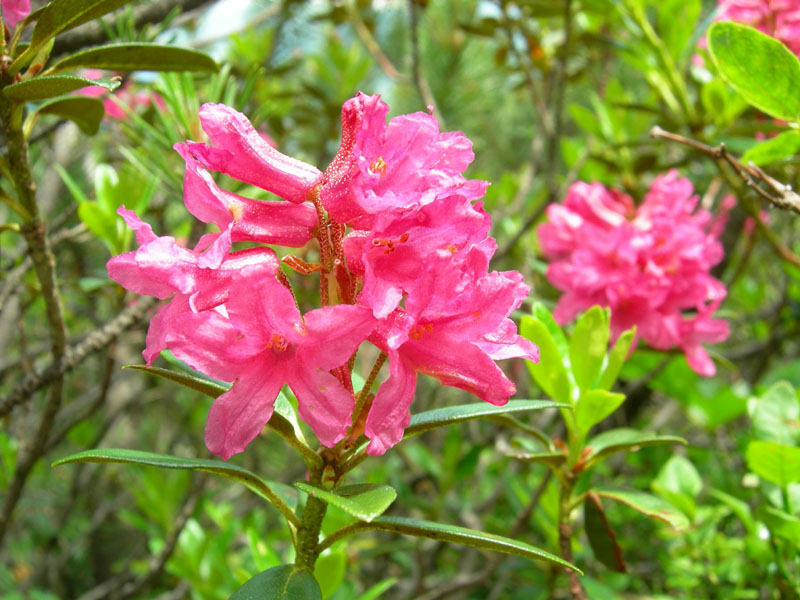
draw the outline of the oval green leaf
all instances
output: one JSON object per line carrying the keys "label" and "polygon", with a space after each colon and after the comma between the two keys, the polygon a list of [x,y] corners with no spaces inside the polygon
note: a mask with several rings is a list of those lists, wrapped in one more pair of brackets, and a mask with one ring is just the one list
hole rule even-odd
{"label": "oval green leaf", "polygon": [[354,517],[362,521],[370,522],[381,515],[393,503],[397,496],[396,491],[391,486],[363,483],[343,486],[334,490],[327,490],[305,481],[298,481],[293,485],[298,489],[344,511]]}
{"label": "oval green leaf", "polygon": [[584,507],[584,524],[587,536],[595,556],[604,565],[611,570],[623,573],[627,571],[620,547],[618,543],[616,534],[608,521],[600,499],[595,493],[589,491]]}
{"label": "oval green leaf", "polygon": [[142,365],[125,365],[123,369],[132,369],[145,372],[152,375],[166,379],[215,399],[230,389],[230,385],[225,385],[186,373],[161,368]]}
{"label": "oval green leaf", "polygon": [[53,76],[41,76],[7,86],[3,91],[8,98],[15,101],[22,102],[47,99],[62,95],[90,86],[98,86],[111,91],[120,86],[119,78],[106,78],[94,80],[70,75],[55,75]]}
{"label": "oval green leaf", "polygon": [[[295,522],[297,518],[291,510],[290,506],[293,490],[282,484],[265,481],[251,471],[230,463],[209,459],[187,458],[127,449],[93,449],[72,455],[53,462],[52,467],[72,463],[110,463],[144,465],[172,469],[186,469],[212,473],[243,484],[249,489],[278,508],[285,515],[287,510],[291,517],[286,517]],[[275,490],[282,489],[280,494]]]}
{"label": "oval green leaf", "polygon": [[686,516],[680,511],[661,498],[644,492],[614,489],[602,487],[593,489],[592,492],[598,496],[610,499],[626,505],[650,518],[664,522],[677,530],[686,530],[689,526],[689,522]]}
{"label": "oval green leaf", "polygon": [[797,154],[800,149],[800,132],[793,130],[783,132],[774,138],[766,140],[755,145],[746,151],[742,156],[741,160],[746,164],[752,162],[761,166],[765,166],[776,162],[782,160],[790,158]]}
{"label": "oval green leaf", "polygon": [[572,371],[576,382],[581,391],[589,390],[594,384],[601,370],[608,347],[609,331],[607,311],[599,306],[593,306],[580,317],[575,326],[569,345],[569,353]]}
{"label": "oval green leaf", "polygon": [[215,61],[204,53],[189,49],[172,46],[144,43],[120,43],[87,49],[62,59],[49,70],[53,73],[75,68],[93,68],[116,71],[148,70],[153,71],[197,71],[216,72],[220,69]]}
{"label": "oval green leaf", "polygon": [[613,386],[626,359],[636,333],[636,328],[635,327],[625,331],[621,334],[608,356],[608,360],[605,368],[597,384],[597,388],[601,389],[608,390]]}
{"label": "oval green leaf", "polygon": [[251,578],[231,596],[229,600],[322,600],[322,595],[319,585],[311,572],[305,569],[299,569],[293,565],[282,565],[266,570]]}
{"label": "oval green leaf", "polygon": [[800,482],[800,448],[775,442],[758,440],[749,443],[746,452],[746,460],[748,468],[760,477],[766,480],[776,484],[785,490],[789,483]]}
{"label": "oval green leaf", "polygon": [[556,400],[571,406],[572,398],[572,384],[564,363],[568,358],[567,354],[562,355],[556,342],[545,324],[534,317],[526,315],[521,318],[520,331],[521,335],[539,346],[540,358],[539,363],[526,362],[528,369],[534,379],[544,392]]}
{"label": "oval green leaf", "polygon": [[548,400],[512,400],[501,406],[495,406],[484,402],[440,408],[412,415],[409,426],[405,430],[404,438],[419,434],[426,431],[475,419],[519,412],[538,410],[556,407],[567,407],[568,405]]}
{"label": "oval green leaf", "polygon": [[780,42],[746,25],[727,21],[715,23],[709,30],[708,39],[710,52],[723,78],[741,94],[749,103],[770,116],[789,121],[796,121],[800,112],[800,60]]}
{"label": "oval green leaf", "polygon": [[384,516],[376,519],[363,528],[379,530],[463,545],[515,555],[534,560],[542,560],[568,568],[582,574],[578,568],[557,556],[526,543],[501,536],[478,531],[462,527],[409,518]]}
{"label": "oval green leaf", "polygon": [[575,409],[575,420],[578,427],[584,434],[597,424],[614,412],[625,400],[624,394],[610,392],[602,389],[593,389],[581,395],[578,404]]}
{"label": "oval green leaf", "polygon": [[85,135],[94,135],[98,130],[104,114],[103,102],[97,98],[75,95],[55,99],[44,104],[36,111],[40,114],[46,114],[55,115],[73,121]]}
{"label": "oval green leaf", "polygon": [[625,451],[635,451],[642,447],[667,444],[687,444],[686,440],[677,436],[667,435],[658,435],[627,428],[616,428],[599,434],[587,442],[586,447],[591,447],[591,454],[587,457],[585,469],[589,469],[593,465],[614,453]]}

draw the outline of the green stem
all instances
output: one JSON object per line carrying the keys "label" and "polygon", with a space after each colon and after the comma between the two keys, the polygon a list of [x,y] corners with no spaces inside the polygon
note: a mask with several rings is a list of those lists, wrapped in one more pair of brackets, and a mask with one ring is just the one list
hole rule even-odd
{"label": "green stem", "polygon": [[[558,478],[560,484],[559,497],[559,545],[561,552],[561,558],[573,564],[573,558],[571,545],[572,541],[571,513],[572,509],[572,493],[575,481],[574,475],[569,469]],[[569,590],[573,600],[588,600],[577,572],[570,569],[566,569],[569,582]]]}
{"label": "green stem", "polygon": [[[301,526],[297,529],[296,542],[296,554],[295,565],[299,568],[306,568],[312,571],[321,550],[319,539],[322,523],[327,510],[327,503],[309,494],[301,516]],[[309,482],[321,485],[322,469],[309,472]]]}
{"label": "green stem", "polygon": [[323,465],[323,462],[319,455],[315,452],[307,445],[296,437],[292,424],[286,419],[275,412],[268,423],[268,426],[292,446],[299,453],[310,470],[321,469]]}
{"label": "green stem", "polygon": [[[28,146],[22,130],[21,116],[22,108],[10,101],[0,92],[0,125],[5,136],[7,151],[7,163],[17,195],[18,202],[29,217],[21,226],[41,289],[49,324],[52,356],[54,364],[60,364],[64,357],[67,341],[67,333],[60,293],[55,272],[55,260],[49,244],[46,227],[39,214],[36,198],[36,186],[33,180],[29,161]],[[57,376],[53,383],[35,430],[23,440],[18,455],[14,477],[7,490],[0,512],[0,546],[7,531],[16,505],[20,498],[29,474],[45,450],[51,430],[62,401],[63,376]],[[7,73],[0,72],[0,88],[14,82]]]}

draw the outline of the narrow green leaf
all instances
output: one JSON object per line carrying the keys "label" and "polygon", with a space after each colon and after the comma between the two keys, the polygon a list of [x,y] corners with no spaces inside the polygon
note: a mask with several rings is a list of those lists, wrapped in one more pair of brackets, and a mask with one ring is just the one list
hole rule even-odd
{"label": "narrow green leaf", "polygon": [[589,541],[595,556],[601,563],[611,570],[623,573],[627,572],[621,549],[618,544],[616,535],[606,517],[600,498],[594,492],[589,492],[584,507],[584,524]]}
{"label": "narrow green leaf", "polygon": [[635,451],[642,447],[655,445],[672,444],[687,444],[686,440],[677,436],[667,435],[658,435],[627,428],[616,428],[602,433],[589,440],[586,444],[586,448],[591,448],[591,454],[587,457],[586,466],[587,471],[593,465],[616,452],[629,451]]}
{"label": "narrow green leaf", "polygon": [[405,430],[404,438],[410,437],[432,429],[456,424],[470,420],[499,415],[557,407],[564,407],[568,405],[548,400],[513,400],[501,406],[496,406],[483,402],[439,408],[412,415],[409,426]]}
{"label": "narrow green leaf", "polygon": [[737,23],[726,21],[716,23],[709,28],[708,39],[710,52],[723,78],[739,92],[749,103],[772,117],[789,121],[796,121],[800,112],[800,62],[795,55],[776,39],[762,33],[751,27]]}
{"label": "narrow green leaf", "polygon": [[40,14],[33,32],[31,42],[31,47],[37,47],[43,44],[58,34],[97,18],[131,2],[131,0],[52,0]]}
{"label": "narrow green leaf", "polygon": [[250,471],[231,463],[216,460],[206,459],[187,458],[126,449],[94,449],[81,452],[55,461],[51,466],[58,466],[71,463],[105,463],[132,464],[174,469],[196,470],[215,474],[240,483],[264,499],[273,504],[286,516],[284,509],[289,509],[290,520],[297,521],[297,517],[292,513],[282,497],[285,493],[280,494],[272,488],[287,487],[280,484],[266,481]]}
{"label": "narrow green leaf", "polygon": [[364,483],[348,485],[332,490],[326,490],[307,481],[298,481],[293,484],[298,489],[346,512],[359,520],[370,522],[382,514],[393,503],[397,496],[396,491],[391,486]]}
{"label": "narrow green leaf", "polygon": [[711,489],[709,493],[710,495],[728,507],[737,516],[744,526],[749,535],[758,535],[758,526],[752,514],[752,510],[748,504],[742,500],[717,489]]}
{"label": "narrow green leaf", "polygon": [[780,381],[771,386],[759,399],[751,399],[748,403],[748,412],[751,420],[754,437],[761,440],[793,445],[800,439],[800,405],[794,387],[786,381]]}
{"label": "narrow green leaf", "polygon": [[605,368],[598,381],[597,388],[608,390],[614,385],[621,369],[628,356],[629,351],[636,334],[636,327],[627,330],[621,334],[608,356],[608,360]]}
{"label": "narrow green leaf", "polygon": [[50,114],[73,121],[83,133],[90,136],[97,133],[104,114],[103,102],[97,98],[76,95],[57,98],[47,102],[37,109],[38,114]]}
{"label": "narrow green leaf", "polygon": [[577,426],[582,432],[586,433],[595,425],[600,422],[611,414],[625,401],[625,394],[614,393],[601,389],[593,389],[583,394],[582,394],[575,410],[575,417]]}
{"label": "narrow green leaf", "polygon": [[544,392],[556,400],[568,405],[572,405],[572,385],[564,361],[569,355],[560,353],[555,341],[545,324],[533,317],[527,315],[522,317],[520,327],[520,334],[537,345],[540,352],[540,358],[539,363],[525,363],[534,379]]}
{"label": "narrow green leaf", "polygon": [[398,580],[395,578],[388,578],[378,583],[371,587],[355,600],[377,600],[389,589],[396,584]]}
{"label": "narrow green leaf", "polygon": [[366,528],[437,540],[490,550],[515,555],[534,560],[542,560],[572,569],[582,574],[578,568],[557,556],[523,542],[496,535],[456,526],[409,518],[383,516],[376,519]]}
{"label": "narrow green leaf", "polygon": [[776,484],[785,489],[789,483],[800,482],[800,448],[774,442],[757,440],[749,443],[746,452],[746,461],[749,469],[760,477],[766,480]]}
{"label": "narrow green leaf", "polygon": [[125,365],[123,369],[132,369],[145,372],[149,374],[169,380],[196,391],[215,399],[230,389],[229,385],[225,385],[185,373],[161,368],[142,365]]}
{"label": "narrow green leaf", "polygon": [[163,71],[197,71],[216,72],[220,69],[215,61],[204,53],[189,49],[166,45],[135,42],[114,44],[84,50],[60,60],[48,71],[53,73],[76,68],[93,68],[124,72],[136,70]]}
{"label": "narrow green leaf", "polygon": [[54,75],[37,77],[8,86],[2,90],[9,99],[22,102],[47,99],[63,95],[88,86],[99,86],[111,91],[120,86],[119,78],[106,78],[94,80],[71,75]]}
{"label": "narrow green leaf", "polygon": [[680,531],[689,528],[689,521],[685,515],[663,499],[644,492],[614,489],[602,487],[593,489],[592,492],[598,496],[610,499],[624,504],[649,517],[663,522]]}
{"label": "narrow green leaf", "polygon": [[599,306],[593,306],[580,317],[576,324],[570,341],[569,352],[572,370],[576,383],[582,392],[593,386],[600,372],[608,347],[609,334],[607,312]]}
{"label": "narrow green leaf", "polygon": [[229,600],[323,600],[319,585],[311,572],[305,569],[299,569],[293,565],[281,565],[259,573],[249,580],[231,596]]}
{"label": "narrow green leaf", "polygon": [[761,166],[765,166],[781,160],[790,158],[797,154],[800,149],[800,132],[794,130],[790,130],[781,133],[776,137],[760,142],[746,151],[742,156],[742,162],[746,164],[752,162]]}

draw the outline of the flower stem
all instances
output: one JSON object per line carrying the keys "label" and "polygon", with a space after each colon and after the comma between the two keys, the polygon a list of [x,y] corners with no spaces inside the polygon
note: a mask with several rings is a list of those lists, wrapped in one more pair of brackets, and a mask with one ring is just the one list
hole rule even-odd
{"label": "flower stem", "polygon": [[[322,522],[327,510],[327,503],[309,494],[301,516],[301,526],[297,529],[296,542],[296,554],[295,565],[299,568],[305,568],[312,571],[321,550],[319,543],[319,538]],[[323,469],[315,469],[309,473],[309,482],[321,485]]]}
{"label": "flower stem", "polygon": [[[573,562],[572,550],[571,546],[572,530],[570,518],[572,507],[571,497],[574,485],[574,474],[570,470],[558,479],[560,488],[559,499],[559,545],[563,559],[571,563]],[[566,569],[569,582],[569,592],[574,600],[588,600],[577,572],[571,569]]]}

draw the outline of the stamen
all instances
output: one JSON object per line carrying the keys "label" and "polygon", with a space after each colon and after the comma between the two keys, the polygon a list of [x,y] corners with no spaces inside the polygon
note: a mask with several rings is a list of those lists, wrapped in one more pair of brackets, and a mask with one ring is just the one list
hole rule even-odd
{"label": "stamen", "polygon": [[380,173],[381,178],[385,176],[388,165],[380,155],[370,166],[369,169],[372,173]]}

